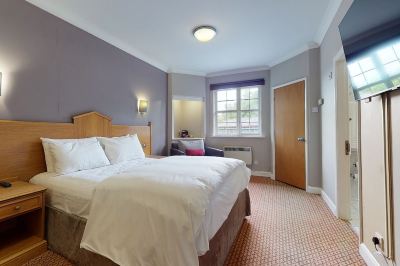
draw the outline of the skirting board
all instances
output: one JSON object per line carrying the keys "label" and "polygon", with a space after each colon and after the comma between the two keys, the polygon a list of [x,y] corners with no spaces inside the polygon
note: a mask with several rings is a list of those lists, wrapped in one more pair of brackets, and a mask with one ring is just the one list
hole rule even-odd
{"label": "skirting board", "polygon": [[308,186],[306,190],[308,193],[315,194],[321,194],[322,189],[319,187]]}
{"label": "skirting board", "polygon": [[274,179],[273,176],[274,175],[270,172],[262,171],[252,171],[252,175],[254,176],[267,177],[273,179]]}
{"label": "skirting board", "polygon": [[337,217],[337,210],[336,206],[327,194],[322,190],[321,191],[321,196],[334,215]]}
{"label": "skirting board", "polygon": [[364,243],[363,243],[359,245],[359,252],[361,256],[365,262],[368,266],[378,266],[380,265],[376,259]]}

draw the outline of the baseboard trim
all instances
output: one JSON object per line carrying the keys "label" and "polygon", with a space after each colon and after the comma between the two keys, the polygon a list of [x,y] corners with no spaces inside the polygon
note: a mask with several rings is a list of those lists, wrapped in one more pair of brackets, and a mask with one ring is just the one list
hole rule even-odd
{"label": "baseboard trim", "polygon": [[326,193],[321,188],[321,196],[322,198],[325,202],[329,208],[336,217],[338,216],[337,213],[337,209],[335,204],[334,203]]}
{"label": "baseboard trim", "polygon": [[272,174],[271,172],[263,171],[252,171],[252,175],[257,176],[272,178]]}
{"label": "baseboard trim", "polygon": [[306,192],[313,194],[321,194],[321,190],[323,190],[319,187],[308,186],[306,190]]}
{"label": "baseboard trim", "polygon": [[364,243],[361,243],[359,246],[359,252],[361,256],[365,262],[368,266],[378,266],[380,265],[376,259]]}

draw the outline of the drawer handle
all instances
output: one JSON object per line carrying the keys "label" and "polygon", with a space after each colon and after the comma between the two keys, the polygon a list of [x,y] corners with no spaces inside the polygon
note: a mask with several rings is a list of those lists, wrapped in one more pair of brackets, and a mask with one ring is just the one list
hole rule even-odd
{"label": "drawer handle", "polygon": [[15,206],[14,210],[15,209],[16,210],[20,210],[21,208],[21,206]]}

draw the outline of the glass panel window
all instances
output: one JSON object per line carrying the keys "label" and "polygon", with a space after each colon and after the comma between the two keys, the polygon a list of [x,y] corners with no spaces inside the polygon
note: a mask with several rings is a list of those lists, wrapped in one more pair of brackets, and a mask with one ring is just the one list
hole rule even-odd
{"label": "glass panel window", "polygon": [[226,99],[227,91],[223,90],[224,91],[217,91],[217,101],[226,101]]}
{"label": "glass panel window", "polygon": [[382,79],[371,57],[365,57],[351,64],[349,64],[348,68],[351,79],[353,86],[357,88],[361,88],[373,83],[377,82]]}
{"label": "glass panel window", "polygon": [[365,72],[366,72],[375,68],[375,67],[371,59],[372,58],[367,57],[367,58],[362,59],[358,62],[361,67],[362,71]]}
{"label": "glass panel window", "polygon": [[379,81],[381,78],[377,70],[375,69],[364,73],[364,75],[368,83],[369,84]]}
{"label": "glass panel window", "polygon": [[399,57],[400,59],[400,42],[396,44],[395,43],[394,48],[398,59]]}
{"label": "glass panel window", "polygon": [[364,77],[365,76],[361,74],[361,75],[356,76],[352,78],[353,85],[357,88],[360,88],[366,85],[367,85],[367,83]]}
{"label": "glass panel window", "polygon": [[353,77],[358,75],[362,73],[361,68],[360,68],[358,63],[352,63],[354,64],[349,64],[348,67],[349,72],[350,76],[352,76]]}
{"label": "glass panel window", "polygon": [[222,90],[218,90],[214,92],[215,110],[214,123],[215,127],[214,134],[217,136],[257,136],[261,135],[260,100],[260,86],[252,86],[250,87],[245,87]]}
{"label": "glass panel window", "polygon": [[383,49],[379,51],[378,52],[378,56],[383,65],[394,61],[397,59],[394,49],[392,47],[388,47],[388,48]]}
{"label": "glass panel window", "polygon": [[396,61],[389,63],[384,66],[385,70],[386,73],[390,76],[394,76],[398,74],[400,74],[400,61]]}
{"label": "glass panel window", "polygon": [[390,77],[400,74],[400,43],[396,43],[396,44],[378,51],[378,56],[382,64],[383,64],[385,73]]}

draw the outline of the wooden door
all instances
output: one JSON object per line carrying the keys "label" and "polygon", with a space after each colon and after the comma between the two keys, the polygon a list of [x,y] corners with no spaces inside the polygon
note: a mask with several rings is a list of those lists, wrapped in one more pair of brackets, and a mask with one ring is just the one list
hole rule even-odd
{"label": "wooden door", "polygon": [[305,80],[278,88],[274,90],[274,115],[275,157],[275,176],[276,180],[283,182],[302,189],[306,189],[305,152]]}

